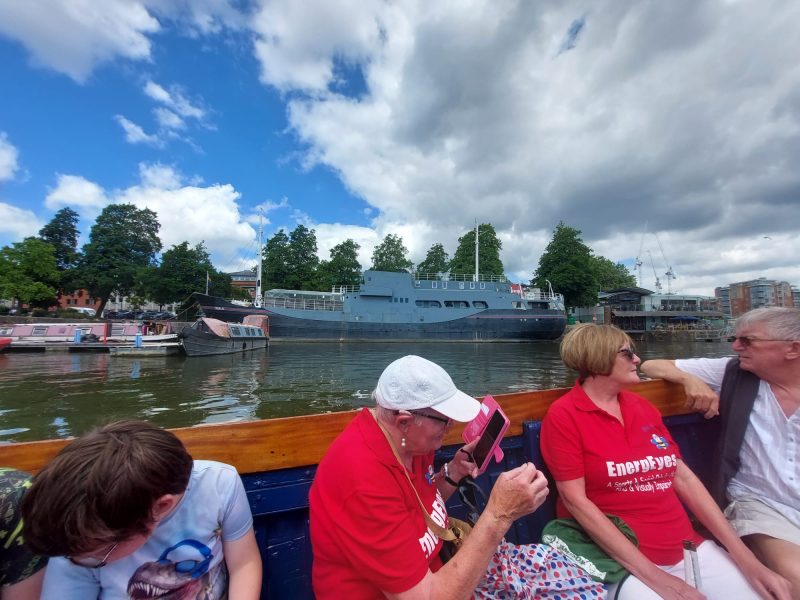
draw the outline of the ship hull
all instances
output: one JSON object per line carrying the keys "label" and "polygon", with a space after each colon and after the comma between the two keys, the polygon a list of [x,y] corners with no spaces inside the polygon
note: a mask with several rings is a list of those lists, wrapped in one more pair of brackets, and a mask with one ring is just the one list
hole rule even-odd
{"label": "ship hull", "polygon": [[272,340],[341,341],[456,341],[473,342],[554,340],[561,336],[566,325],[566,317],[563,312],[549,309],[490,309],[472,312],[459,317],[444,318],[419,311],[411,316],[379,314],[349,314],[344,311],[241,307],[219,298],[194,293],[194,298],[204,315],[229,322],[239,322],[247,314],[264,314],[270,317],[270,336]]}

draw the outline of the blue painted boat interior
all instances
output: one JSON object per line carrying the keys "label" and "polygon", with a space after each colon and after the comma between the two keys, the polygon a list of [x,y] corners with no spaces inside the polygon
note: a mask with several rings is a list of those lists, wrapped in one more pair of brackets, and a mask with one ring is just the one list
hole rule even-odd
{"label": "blue painted boat interior", "polygon": [[[311,466],[257,474],[244,475],[243,479],[254,518],[255,533],[262,554],[264,577],[261,598],[273,600],[284,599],[314,599],[311,582],[311,566],[312,556],[308,522],[308,492],[317,467]],[[536,512],[516,522],[506,536],[509,541],[519,544],[538,542],[544,525],[555,516],[555,488],[542,458],[539,445],[541,421],[524,422],[522,435],[505,439],[501,445],[505,454],[503,462],[493,466],[477,480],[487,494],[497,477],[503,472],[526,462],[532,462],[544,471],[551,483],[548,499]],[[716,437],[715,423],[706,422],[700,414],[666,417],[665,422],[680,449],[685,461],[704,482],[708,480],[710,464],[707,458],[713,454]],[[436,459],[437,465],[452,458],[459,446],[447,446],[438,451]],[[464,511],[455,494],[448,504],[448,511],[455,516],[464,516]]]}

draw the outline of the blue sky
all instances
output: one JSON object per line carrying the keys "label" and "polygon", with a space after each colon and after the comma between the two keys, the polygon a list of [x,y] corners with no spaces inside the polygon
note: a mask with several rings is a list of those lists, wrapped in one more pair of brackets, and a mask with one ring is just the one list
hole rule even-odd
{"label": "blue sky", "polygon": [[204,241],[219,269],[237,270],[253,263],[258,214],[264,215],[266,236],[301,223],[316,230],[322,259],[334,244],[353,237],[361,246],[361,265],[368,268],[372,249],[388,232],[401,235],[415,263],[438,241],[451,253],[475,220],[493,223],[504,245],[501,257],[512,280],[529,280],[558,220],[579,228],[597,253],[632,266],[642,247],[644,287],[654,288],[652,273],[674,268],[674,291],[711,294],[714,286],[762,275],[799,284],[800,175],[795,167],[800,149],[799,43],[792,27],[800,15],[794,3],[772,1],[636,3],[598,2],[537,3],[481,0],[442,2],[359,0],[254,1],[202,0],[110,0],[82,5],[68,0],[0,1],[0,246],[31,236],[64,205],[80,213],[83,242],[96,215],[110,202],[131,202],[158,212],[164,245]]}

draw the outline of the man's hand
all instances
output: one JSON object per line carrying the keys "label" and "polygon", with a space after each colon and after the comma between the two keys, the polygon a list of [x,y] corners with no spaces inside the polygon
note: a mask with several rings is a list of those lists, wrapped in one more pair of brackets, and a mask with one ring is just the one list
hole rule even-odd
{"label": "man's hand", "polygon": [[685,373],[684,383],[683,381],[686,398],[686,406],[695,411],[704,413],[704,418],[709,419],[719,414],[719,397],[707,384],[697,377]]}

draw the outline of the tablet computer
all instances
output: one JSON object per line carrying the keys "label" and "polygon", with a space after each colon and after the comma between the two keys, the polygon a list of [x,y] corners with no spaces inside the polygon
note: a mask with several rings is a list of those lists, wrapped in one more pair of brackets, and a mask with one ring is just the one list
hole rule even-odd
{"label": "tablet computer", "polygon": [[499,463],[503,457],[503,452],[499,445],[509,426],[510,422],[492,396],[487,395],[482,402],[478,416],[465,427],[462,438],[468,443],[477,438],[478,442],[473,449],[472,454],[480,474],[484,472],[490,463],[492,457]]}

